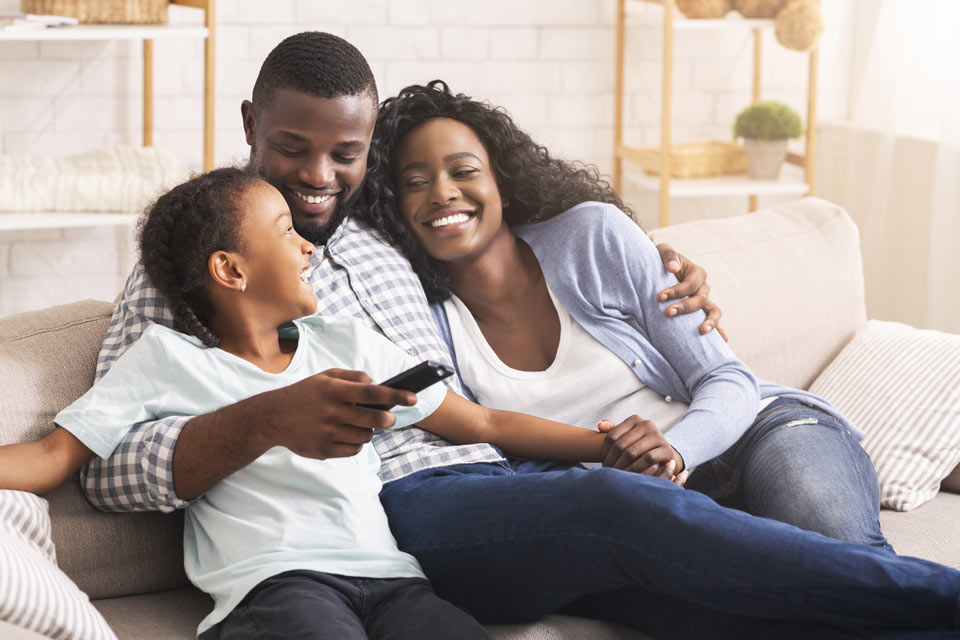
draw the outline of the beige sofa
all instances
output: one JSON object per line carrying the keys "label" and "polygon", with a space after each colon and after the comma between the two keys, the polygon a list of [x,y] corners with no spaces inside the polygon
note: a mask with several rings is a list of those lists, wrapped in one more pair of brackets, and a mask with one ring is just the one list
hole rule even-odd
{"label": "beige sofa", "polygon": [[[713,295],[725,311],[723,322],[736,352],[762,377],[805,388],[866,322],[858,231],[843,210],[820,200],[806,199],[754,214],[721,220],[693,222],[652,232],[657,241],[668,241],[708,269]],[[105,514],[95,511],[85,500],[75,479],[48,496],[59,566],[88,595],[121,640],[137,638],[156,640],[193,637],[197,624],[210,608],[210,601],[188,584],[182,566],[182,513]],[[107,302],[86,301],[0,320],[0,443],[36,439],[49,430],[54,413],[80,395],[91,384],[96,356],[113,307]],[[960,568],[960,495],[946,491],[946,486],[933,501],[909,513],[882,512],[882,527],[897,550]],[[535,624],[490,627],[495,638],[515,640],[644,638],[642,634],[613,625],[562,616],[551,616]],[[0,623],[0,638],[37,638],[35,634]],[[956,470],[950,478],[954,492],[960,490],[960,474]]]}

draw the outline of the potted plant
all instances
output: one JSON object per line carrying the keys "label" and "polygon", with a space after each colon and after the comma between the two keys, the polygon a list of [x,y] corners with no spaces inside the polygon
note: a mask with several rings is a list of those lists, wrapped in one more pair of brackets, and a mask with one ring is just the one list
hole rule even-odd
{"label": "potted plant", "polygon": [[751,104],[737,116],[734,126],[734,137],[743,138],[750,177],[757,179],[777,179],[786,154],[787,140],[801,136],[803,129],[799,116],[793,109],[784,104],[772,101],[764,101]]}

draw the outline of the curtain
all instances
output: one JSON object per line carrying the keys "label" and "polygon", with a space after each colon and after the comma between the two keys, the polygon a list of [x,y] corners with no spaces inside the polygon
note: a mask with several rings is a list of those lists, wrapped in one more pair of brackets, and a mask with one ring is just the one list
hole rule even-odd
{"label": "curtain", "polygon": [[868,313],[871,317],[906,322],[916,326],[960,333],[960,38],[955,37],[960,26],[960,3],[956,0],[858,0],[854,67],[850,101],[850,131],[846,139],[843,189],[831,195],[849,210],[860,228],[866,280]]}

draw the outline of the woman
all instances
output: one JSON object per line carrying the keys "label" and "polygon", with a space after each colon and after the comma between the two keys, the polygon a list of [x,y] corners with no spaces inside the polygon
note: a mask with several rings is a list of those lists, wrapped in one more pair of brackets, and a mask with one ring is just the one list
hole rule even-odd
{"label": "woman", "polygon": [[[660,472],[671,459],[677,471],[695,468],[686,484],[724,504],[841,539],[891,549],[878,524],[879,490],[874,469],[857,441],[863,435],[821,397],[754,379],[716,334],[698,336],[695,318],[665,320],[658,292],[676,282],[657,264],[652,244],[627,216],[622,201],[594,170],[556,159],[518,128],[504,111],[453,93],[437,80],[426,86],[410,86],[382,105],[375,130],[366,192],[371,221],[405,249],[438,311],[439,323],[449,331],[462,379],[481,404],[546,416],[573,424],[594,424],[599,417],[620,422],[610,433],[606,462],[645,473]],[[664,431],[670,447],[656,437]]]}

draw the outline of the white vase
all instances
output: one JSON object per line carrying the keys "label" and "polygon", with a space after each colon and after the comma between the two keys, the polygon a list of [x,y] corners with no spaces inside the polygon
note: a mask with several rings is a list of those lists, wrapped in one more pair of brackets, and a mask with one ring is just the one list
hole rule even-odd
{"label": "white vase", "polygon": [[781,167],[786,157],[787,149],[787,139],[763,141],[749,138],[744,138],[744,145],[749,175],[755,179],[778,179]]}

